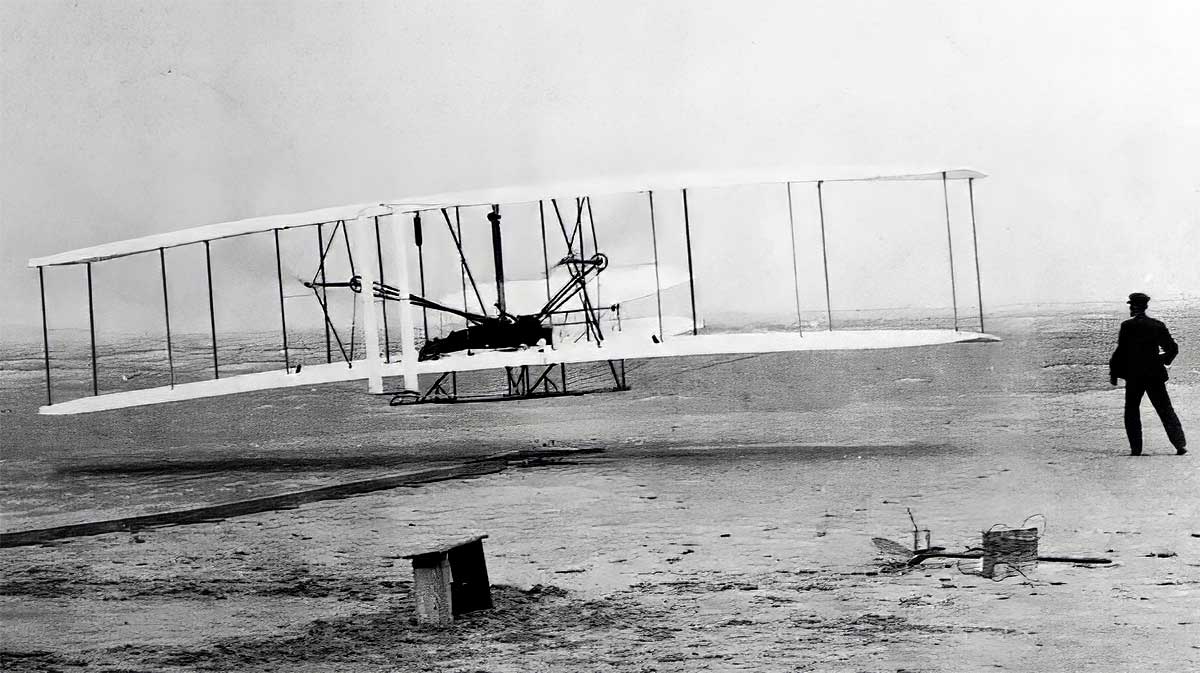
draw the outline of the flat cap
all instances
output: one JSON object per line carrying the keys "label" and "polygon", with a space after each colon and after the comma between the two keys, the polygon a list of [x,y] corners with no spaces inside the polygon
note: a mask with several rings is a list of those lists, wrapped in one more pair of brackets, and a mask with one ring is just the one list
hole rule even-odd
{"label": "flat cap", "polygon": [[1131,305],[1148,305],[1151,298],[1146,294],[1139,292],[1130,294],[1127,303]]}

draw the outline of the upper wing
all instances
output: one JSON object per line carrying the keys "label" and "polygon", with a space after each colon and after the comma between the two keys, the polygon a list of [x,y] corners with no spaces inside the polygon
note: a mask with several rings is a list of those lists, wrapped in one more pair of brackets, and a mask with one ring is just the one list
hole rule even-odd
{"label": "upper wing", "polygon": [[968,180],[985,178],[987,174],[968,168],[948,169],[902,169],[881,167],[872,169],[854,168],[816,170],[791,168],[733,172],[692,172],[661,174],[626,175],[599,179],[507,186],[498,188],[401,197],[388,202],[400,212],[412,212],[459,206],[477,206],[536,202],[551,197],[597,196],[629,193],[758,184],[785,183],[908,181]]}
{"label": "upper wing", "polygon": [[96,262],[140,253],[251,234],[358,218],[389,215],[393,209],[379,204],[355,204],[295,213],[252,218],[195,227],[83,248],[29,260],[28,267],[32,268]]}
{"label": "upper wing", "polygon": [[404,196],[388,202],[346,205],[288,214],[259,217],[200,226],[74,250],[29,260],[28,268],[95,262],[128,255],[254,233],[367,217],[459,206],[533,202],[551,195],[596,195],[697,187],[780,182],[840,182],[958,180],[984,178],[987,174],[971,169],[962,169],[921,171],[877,169],[873,170],[853,169],[816,172],[785,170],[732,173],[679,173],[668,175],[650,175],[477,190],[421,196]]}

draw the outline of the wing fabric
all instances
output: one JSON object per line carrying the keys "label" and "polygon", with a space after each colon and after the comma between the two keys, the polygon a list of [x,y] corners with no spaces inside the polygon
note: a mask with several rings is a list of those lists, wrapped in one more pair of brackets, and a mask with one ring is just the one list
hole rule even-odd
{"label": "wing fabric", "polygon": [[[600,346],[593,342],[572,343],[554,348],[533,348],[515,351],[478,351],[471,355],[457,353],[417,363],[418,374],[436,374],[451,371],[463,372],[511,367],[634,359],[750,353],[880,349],[1000,340],[990,335],[950,330],[880,330],[811,332],[802,335],[794,332],[767,332],[668,336],[658,342],[638,330],[615,333]],[[368,371],[364,360],[356,360],[350,368],[344,363],[305,366],[299,374],[280,370],[163,387],[86,397],[39,408],[42,414],[75,414],[273,389],[367,379]],[[402,376],[402,364],[394,360],[383,365],[384,376]]]}

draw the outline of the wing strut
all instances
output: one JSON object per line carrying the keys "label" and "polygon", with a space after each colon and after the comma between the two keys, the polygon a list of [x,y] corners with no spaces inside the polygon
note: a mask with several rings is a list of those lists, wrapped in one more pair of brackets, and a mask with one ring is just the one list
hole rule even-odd
{"label": "wing strut", "polygon": [[[321,304],[325,319],[325,339],[327,359],[327,364],[332,363],[331,337],[328,312],[325,306],[327,299],[327,295],[325,287],[326,279],[324,262],[325,254],[325,249],[323,231],[323,223],[318,223],[317,226],[319,253],[319,260],[318,273],[321,285],[321,295],[317,297],[318,304]],[[315,293],[317,288],[313,288]],[[322,301],[323,297],[326,301]]]}
{"label": "wing strut", "polygon": [[973,241],[975,266],[977,279],[977,288],[979,307],[979,312],[980,332],[985,333],[983,312],[981,282],[977,237],[973,191],[973,184],[974,178],[968,178],[968,190],[969,194]]}
{"label": "wing strut", "polygon": [[159,251],[164,306],[169,374],[170,387],[174,389],[175,381],[172,345],[168,290],[167,279],[165,264],[165,249],[160,246]]}
{"label": "wing strut", "polygon": [[[393,213],[393,219],[391,228],[393,253],[390,257],[393,270],[392,276],[397,289],[401,297],[398,308],[400,324],[401,364],[404,389],[414,391],[420,390],[416,364],[420,356],[416,347],[410,293],[410,278],[408,270],[409,229],[401,223],[399,213]],[[374,292],[369,291],[362,293],[372,302]],[[449,215],[446,215],[447,225],[450,229]]]}
{"label": "wing strut", "polygon": [[347,251],[348,260],[352,276],[358,275],[355,266],[353,250],[349,237],[348,228],[345,221],[343,220],[338,222],[342,231],[344,243]]}
{"label": "wing strut", "polygon": [[685,236],[687,251],[688,271],[691,306],[691,310],[693,322],[693,335],[697,335],[698,331],[695,300],[695,292],[692,249],[691,242],[689,212],[688,207],[687,190],[685,187],[682,191],[685,231]]}
{"label": "wing strut", "polygon": [[[466,260],[460,254],[460,277],[463,299],[463,308],[466,309],[468,305],[468,301],[466,289],[467,278],[466,274],[467,270]],[[460,212],[460,208],[455,205],[455,229],[457,232],[458,240],[462,240],[462,236]],[[471,321],[466,321],[468,327]],[[449,222],[447,217],[447,224],[449,227]]]}
{"label": "wing strut", "polygon": [[[583,261],[586,242],[586,234],[583,229],[582,216],[584,207],[590,197],[577,198],[577,212],[576,225],[580,241],[580,258],[576,265],[579,274],[583,276],[586,272]],[[597,307],[592,301],[585,283],[580,288],[585,307],[590,317],[590,326],[595,334],[598,345],[603,339],[603,335],[601,331],[599,315]]]}
{"label": "wing strut", "polygon": [[348,354],[345,345],[330,316],[327,292],[328,287],[354,287],[362,282],[357,276],[352,276],[349,282],[330,282],[326,281],[325,260],[340,229],[345,229],[345,221],[339,220],[334,223],[334,228],[327,241],[323,236],[323,224],[318,224],[318,241],[320,254],[318,268],[312,280],[303,284],[314,292],[314,297],[320,306],[322,311],[326,336],[327,363],[332,363],[332,351],[331,336],[336,342],[342,357],[349,367],[353,369],[353,358],[355,351],[355,331],[357,320],[357,304],[352,305],[352,318],[350,332],[350,350]]}
{"label": "wing strut", "polygon": [[[466,275],[470,282],[478,301],[482,313],[486,315],[487,310],[475,282],[464,253],[460,237],[455,234],[454,228],[451,224],[447,210],[443,208],[441,211],[446,222],[449,231],[459,253],[461,263]],[[466,308],[465,301],[464,302],[464,309]],[[456,209],[456,218],[457,216],[457,207]]]}
{"label": "wing strut", "polygon": [[350,347],[348,363],[351,369],[355,353],[355,345],[358,308],[358,302],[352,302],[352,316],[350,330]]}
{"label": "wing strut", "polygon": [[207,287],[208,293],[213,362],[214,368],[214,379],[219,379],[218,354],[215,320],[214,295],[213,290],[210,248],[210,242],[207,240],[204,241],[206,263]]}
{"label": "wing strut", "polygon": [[[322,225],[318,223],[318,240],[320,252],[318,267],[311,281],[303,284],[313,290],[315,297],[322,309],[326,333],[327,363],[332,363],[330,339],[331,332],[345,361],[352,369],[353,363],[355,330],[357,315],[357,305],[352,305],[352,322],[350,332],[350,351],[348,355],[338,332],[329,315],[328,305],[327,288],[348,286],[358,281],[354,273],[352,252],[349,248],[345,220],[334,221],[334,228],[328,240],[323,243]],[[350,261],[352,274],[350,283],[331,283],[326,281],[325,261],[340,228],[343,232],[344,238],[347,242],[347,254]]]}
{"label": "wing strut", "polygon": [[93,296],[92,271],[92,263],[88,262],[86,265],[88,296],[89,326],[90,332],[91,358],[93,386],[93,394],[98,396],[98,374],[96,350],[95,325],[94,317]]}
{"label": "wing strut", "polygon": [[[585,197],[589,222],[593,239],[593,256],[598,252],[598,242],[590,197]],[[602,306],[601,293],[601,280],[598,274],[596,277],[596,306]],[[585,256],[581,254],[581,257]]]}
{"label": "wing strut", "polygon": [[[319,276],[323,285],[325,281],[325,268],[324,264],[327,254],[331,250],[333,241],[336,238],[339,228],[344,227],[344,221],[339,220],[334,223],[334,229],[322,248],[317,271],[314,275],[311,283],[315,284]],[[352,276],[354,275],[352,265]],[[318,229],[320,232],[320,224]]]}
{"label": "wing strut", "polygon": [[544,264],[546,292],[547,300],[551,299],[550,278],[550,274],[548,266],[548,255],[545,228],[545,223],[544,200],[539,200],[540,229],[543,252],[543,260]]}
{"label": "wing strut", "polygon": [[[418,212],[414,214],[413,224],[414,226],[414,241],[417,248],[419,268],[419,279],[422,297],[426,295],[425,270],[423,258],[423,234],[420,213]],[[423,331],[424,339],[429,340],[429,329],[427,309],[422,306]],[[385,282],[382,273],[382,261],[381,263],[380,283],[382,286]],[[386,334],[387,324],[385,318],[385,336]],[[383,314],[386,316],[386,307]]]}
{"label": "wing strut", "polygon": [[[374,216],[374,227],[376,251],[378,264],[379,282],[384,284],[384,272],[382,246],[380,237],[379,220],[379,216]],[[381,308],[384,339],[383,342],[383,351],[385,362],[390,362],[390,342],[386,306],[384,303]],[[417,231],[418,249],[420,252],[420,230],[419,213],[415,215]]]}
{"label": "wing strut", "polygon": [[655,216],[653,195],[653,191],[648,192],[649,200],[650,220],[651,228],[656,288],[656,297],[658,324],[658,338],[661,340],[665,339],[663,327],[661,292],[661,284],[659,272],[659,262],[657,244]]}
{"label": "wing strut", "polygon": [[[560,263],[567,264],[573,275],[581,278],[586,272],[583,268],[583,260],[574,258],[573,244],[574,234],[568,236],[556,199],[550,199],[558,221],[563,238],[568,247],[568,255]],[[598,342],[604,339],[599,327],[599,320],[591,303],[585,284],[580,289],[581,300],[587,332],[590,336],[591,329],[595,329]],[[581,229],[581,223],[583,204],[581,200],[577,199],[577,211],[576,230]]]}
{"label": "wing strut", "polygon": [[50,366],[50,353],[48,335],[48,327],[46,305],[45,298],[44,267],[39,266],[38,271],[41,302],[42,325],[43,329],[44,358],[46,374],[47,400],[48,406],[53,404],[52,396]]}
{"label": "wing strut", "polygon": [[[580,249],[578,258],[583,259],[586,253],[586,242],[582,224],[582,217],[584,201],[578,197],[575,199],[577,208],[577,214],[570,241],[568,243],[568,250],[569,254],[573,254],[573,247],[576,239],[578,236]],[[581,298],[581,303],[585,311],[585,338],[590,342],[592,331],[592,314],[588,310],[590,306],[590,297],[585,292]]]}
{"label": "wing strut", "polygon": [[952,297],[952,304],[954,320],[954,330],[958,332],[958,319],[955,276],[952,239],[950,214],[948,200],[947,176],[945,170],[942,173],[942,181],[947,231],[948,254]]}
{"label": "wing strut", "polygon": [[277,268],[277,276],[281,321],[281,326],[283,351],[285,362],[285,372],[291,372],[287,332],[286,315],[282,274],[279,234],[279,229],[273,229]]}
{"label": "wing strut", "polygon": [[786,184],[788,211],[793,269],[794,291],[797,320],[798,332],[803,334],[803,330],[801,313],[796,248],[795,229],[792,190],[792,182],[787,182]]}
{"label": "wing strut", "polygon": [[[327,336],[331,333],[336,342],[344,360],[352,369],[352,359],[347,353],[339,334],[336,329],[331,320],[328,309],[326,290],[327,284],[318,285],[314,284],[310,286],[314,293],[315,298],[321,307],[325,322]],[[350,332],[353,337],[353,324]]]}
{"label": "wing strut", "polygon": [[823,181],[818,180],[817,183],[817,190],[821,239],[827,310],[828,330],[832,331],[833,325],[831,308],[829,276],[824,213],[823,206]]}
{"label": "wing strut", "polygon": [[[573,254],[575,241],[576,237],[579,232],[581,225],[582,202],[576,197],[577,213],[577,217],[569,238],[565,235],[565,225],[561,220],[561,214],[559,214],[560,226],[564,232],[564,239],[566,243],[568,255]],[[583,256],[582,243],[581,245],[580,256]],[[556,204],[556,200],[552,198],[552,203]]]}
{"label": "wing strut", "polygon": [[[375,299],[373,292],[369,291],[360,293],[364,323],[364,357],[366,365],[369,392],[376,394],[383,392],[382,361],[379,341],[380,337],[374,303]],[[354,241],[358,244],[358,253],[363,273],[361,285],[367,288],[372,288],[378,280],[376,276],[378,263],[374,258],[375,250],[371,240],[371,220],[364,214],[360,214],[353,222],[355,229]],[[348,227],[344,226],[343,231],[349,239]],[[411,361],[411,353],[404,353],[404,357]],[[400,254],[404,254],[404,249],[400,248]]]}

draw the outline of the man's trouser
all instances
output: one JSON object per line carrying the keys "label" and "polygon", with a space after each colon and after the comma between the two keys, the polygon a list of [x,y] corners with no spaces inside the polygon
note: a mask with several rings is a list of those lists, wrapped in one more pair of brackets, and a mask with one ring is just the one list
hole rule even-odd
{"label": "man's trouser", "polygon": [[1140,406],[1143,394],[1147,395],[1161,420],[1171,443],[1176,449],[1183,448],[1186,444],[1184,432],[1168,395],[1165,382],[1151,379],[1132,378],[1126,380],[1126,393],[1124,415],[1124,423],[1132,452],[1140,453],[1143,446]]}

